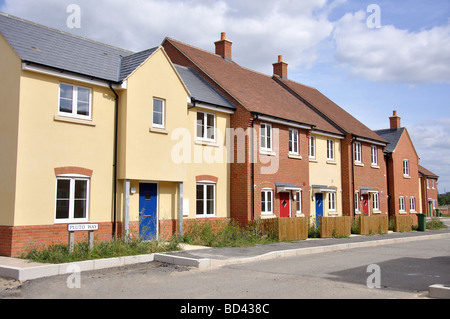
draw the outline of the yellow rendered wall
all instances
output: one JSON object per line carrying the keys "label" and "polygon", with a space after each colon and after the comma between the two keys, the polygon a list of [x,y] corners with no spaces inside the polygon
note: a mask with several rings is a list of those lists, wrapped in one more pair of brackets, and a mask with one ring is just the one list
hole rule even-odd
{"label": "yellow rendered wall", "polygon": [[[325,185],[329,187],[337,187],[336,196],[336,212],[329,212],[328,207],[328,193],[323,193],[324,217],[331,216],[342,216],[342,194],[341,171],[341,151],[340,140],[335,138],[312,134],[316,140],[316,157],[314,161],[310,159],[309,166],[310,186],[315,185]],[[335,159],[334,163],[327,161],[327,142],[328,138],[334,140]],[[309,199],[311,202],[311,217],[315,218],[316,214],[315,207],[315,203],[312,199],[313,194],[311,193]]]}
{"label": "yellow rendered wall", "polygon": [[0,225],[10,226],[14,226],[14,209],[16,182],[17,137],[18,127],[19,100],[21,61],[3,37],[0,34],[0,115],[0,147],[1,151],[0,162]]}
{"label": "yellow rendered wall", "polygon": [[93,170],[93,175],[90,181],[90,191],[89,222],[110,222],[112,218],[112,195],[114,128],[114,96],[108,87],[99,87],[67,80],[61,82],[75,84],[92,89],[92,116],[95,126],[82,125],[55,120],[58,110],[59,90],[60,78],[44,75],[23,70],[21,81],[19,135],[19,147],[17,163],[18,168],[16,192],[16,226],[29,225],[46,225],[54,223],[55,208],[56,184],[55,168],[70,166],[81,167]]}

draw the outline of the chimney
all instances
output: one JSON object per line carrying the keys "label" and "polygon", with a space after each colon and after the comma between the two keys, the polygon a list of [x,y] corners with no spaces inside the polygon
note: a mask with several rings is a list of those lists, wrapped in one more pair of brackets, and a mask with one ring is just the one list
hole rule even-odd
{"label": "chimney", "polygon": [[390,120],[390,129],[393,130],[399,129],[401,126],[401,118],[397,116],[397,111],[393,111],[393,116],[389,118]]}
{"label": "chimney", "polygon": [[216,50],[215,53],[223,57],[225,60],[230,61],[232,60],[232,42],[226,39],[226,33],[222,31],[221,36],[221,40],[216,42],[215,43]]}
{"label": "chimney", "polygon": [[288,77],[287,71],[288,65],[285,61],[284,63],[283,60],[282,55],[279,55],[278,58],[278,62],[273,64],[274,75],[278,75],[279,76],[283,79],[287,79]]}

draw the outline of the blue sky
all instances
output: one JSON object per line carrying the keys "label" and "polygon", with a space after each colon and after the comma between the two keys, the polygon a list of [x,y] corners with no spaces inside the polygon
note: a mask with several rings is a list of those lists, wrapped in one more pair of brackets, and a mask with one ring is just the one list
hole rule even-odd
{"label": "blue sky", "polygon": [[[272,74],[272,65],[280,54],[289,65],[289,78],[307,85],[314,86],[373,130],[388,127],[393,110],[397,110],[402,119],[402,126],[407,127],[419,155],[421,164],[440,176],[439,192],[450,191],[450,0],[421,1],[417,0],[378,1],[344,0],[250,0],[95,0],[0,0],[0,11],[55,28],[135,51],[160,45],[166,35],[212,52],[221,32],[227,32],[227,38],[233,41],[233,59],[239,64],[266,74]],[[81,10],[81,28],[69,29],[66,22],[70,14],[66,12],[68,4],[78,4]],[[379,7],[380,28],[369,28],[367,21],[374,12],[366,10],[371,3]]]}

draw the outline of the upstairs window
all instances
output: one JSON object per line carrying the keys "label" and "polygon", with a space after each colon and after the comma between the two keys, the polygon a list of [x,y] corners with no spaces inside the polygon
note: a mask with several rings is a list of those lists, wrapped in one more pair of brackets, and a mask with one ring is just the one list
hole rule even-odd
{"label": "upstairs window", "polygon": [[215,130],[216,132],[215,124],[216,120],[215,119],[215,115],[213,114],[202,112],[197,112],[197,139],[201,140],[210,141],[212,142],[215,141]]}
{"label": "upstairs window", "polygon": [[336,160],[335,159],[335,154],[334,141],[329,139],[327,141],[327,160],[332,161]]}
{"label": "upstairs window", "polygon": [[270,151],[272,151],[272,126],[269,124],[261,123],[260,136],[261,150]]}
{"label": "upstairs window", "polygon": [[371,149],[371,164],[374,165],[378,165],[377,147],[378,146],[372,146]]}
{"label": "upstairs window", "polygon": [[91,119],[92,103],[92,90],[88,88],[68,84],[60,83],[59,94],[59,115],[65,116],[69,116],[84,119]]}
{"label": "upstairs window", "polygon": [[357,142],[355,144],[354,157],[355,157],[354,159],[356,163],[360,163],[362,162],[362,158],[361,143]]}
{"label": "upstairs window", "polygon": [[403,159],[403,175],[405,176],[409,176],[409,160],[405,159],[404,161]]}
{"label": "upstairs window", "polygon": [[161,99],[155,98],[153,98],[153,119],[152,124],[153,122],[153,127],[160,128],[164,128],[165,126],[165,101]]}
{"label": "upstairs window", "polygon": [[289,129],[289,153],[298,155],[299,153],[299,147],[298,130],[293,129]]}
{"label": "upstairs window", "polygon": [[315,159],[316,156],[315,151],[316,146],[315,145],[315,138],[314,136],[310,136],[309,139],[309,158],[314,159]]}

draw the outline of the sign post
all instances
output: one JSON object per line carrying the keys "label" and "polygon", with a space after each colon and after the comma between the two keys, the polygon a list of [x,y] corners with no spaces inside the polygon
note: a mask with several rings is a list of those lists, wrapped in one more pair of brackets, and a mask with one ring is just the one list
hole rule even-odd
{"label": "sign post", "polygon": [[89,247],[90,250],[93,250],[94,240],[94,231],[96,231],[100,228],[98,224],[69,224],[68,226],[69,238],[69,252],[73,254],[74,248],[74,233],[78,231],[88,231],[88,235]]}

